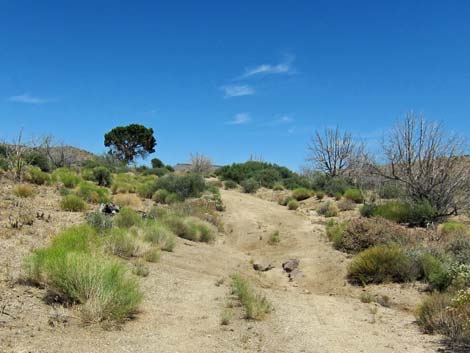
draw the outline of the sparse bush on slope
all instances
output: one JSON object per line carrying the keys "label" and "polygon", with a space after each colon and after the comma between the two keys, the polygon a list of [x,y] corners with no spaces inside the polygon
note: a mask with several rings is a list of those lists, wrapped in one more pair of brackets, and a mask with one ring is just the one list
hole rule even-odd
{"label": "sparse bush on slope", "polygon": [[84,211],[87,207],[87,205],[84,200],[79,197],[78,196],[73,194],[69,194],[69,195],[63,197],[60,203],[60,206],[62,210],[66,211],[75,212],[79,212]]}
{"label": "sparse bush on slope", "polygon": [[270,302],[263,296],[254,292],[247,280],[238,275],[234,275],[232,278],[231,288],[232,294],[236,296],[244,308],[245,310],[245,318],[248,319],[261,320],[268,314],[272,311],[272,306]]}

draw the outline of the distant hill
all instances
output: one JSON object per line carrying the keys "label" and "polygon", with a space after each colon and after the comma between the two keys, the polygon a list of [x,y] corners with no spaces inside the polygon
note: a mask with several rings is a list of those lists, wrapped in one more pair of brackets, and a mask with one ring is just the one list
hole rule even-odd
{"label": "distant hill", "polygon": [[[187,171],[191,170],[192,164],[188,163],[178,163],[172,167],[175,169],[173,170],[178,171]],[[216,165],[212,165],[212,169],[211,171],[213,172],[217,170],[223,166]]]}

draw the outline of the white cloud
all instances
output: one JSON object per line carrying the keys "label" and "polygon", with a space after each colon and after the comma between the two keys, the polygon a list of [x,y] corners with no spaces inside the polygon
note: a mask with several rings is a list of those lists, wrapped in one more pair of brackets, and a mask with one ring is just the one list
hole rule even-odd
{"label": "white cloud", "polygon": [[240,125],[248,123],[252,120],[251,119],[248,113],[239,113],[234,116],[233,120],[232,120],[226,123],[228,124],[231,125]]}
{"label": "white cloud", "polygon": [[28,104],[42,104],[47,103],[52,101],[52,100],[39,97],[30,95],[31,94],[25,93],[21,95],[12,96],[7,99],[8,101],[12,102]]}
{"label": "white cloud", "polygon": [[292,117],[288,116],[283,116],[281,117],[277,120],[278,123],[283,124],[289,124],[295,121],[294,120]]}
{"label": "white cloud", "polygon": [[247,85],[227,85],[221,87],[224,93],[224,97],[227,98],[243,96],[252,95],[255,93],[255,89]]}
{"label": "white cloud", "polygon": [[294,61],[295,57],[291,55],[287,55],[284,61],[278,64],[272,65],[274,64],[262,64],[256,67],[248,69],[245,69],[245,73],[239,78],[243,78],[242,79],[260,75],[279,74],[285,74],[294,72],[292,65],[293,61]]}

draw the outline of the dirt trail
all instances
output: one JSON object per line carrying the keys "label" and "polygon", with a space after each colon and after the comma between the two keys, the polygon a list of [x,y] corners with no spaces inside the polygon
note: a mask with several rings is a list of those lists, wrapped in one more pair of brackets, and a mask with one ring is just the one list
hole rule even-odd
{"label": "dirt trail", "polygon": [[[15,288],[19,297],[25,297],[21,302],[22,310],[17,318],[0,327],[0,352],[219,352],[277,352],[281,353],[368,352],[437,352],[437,337],[421,335],[414,324],[412,315],[398,310],[362,303],[356,298],[361,289],[352,287],[343,280],[348,259],[325,242],[322,232],[323,227],[276,204],[233,191],[221,191],[227,209],[223,216],[227,232],[213,245],[197,244],[179,239],[174,253],[164,254],[159,264],[150,264],[151,274],[141,280],[145,296],[141,314],[118,330],[114,329],[107,331],[100,328],[81,327],[77,320],[68,316],[69,325],[52,327],[47,324],[51,317],[51,308],[38,300],[43,294],[39,290],[21,286]],[[244,274],[273,303],[275,311],[263,321],[255,322],[235,317],[228,326],[220,326],[220,316],[228,297],[228,276],[237,272]],[[281,262],[291,258],[298,258],[303,275],[290,282],[281,269]],[[271,263],[276,268],[264,273],[254,272],[249,260]],[[269,233],[278,229],[282,238],[280,244],[273,246],[267,244]],[[215,285],[222,277],[226,281],[220,285]],[[27,316],[33,311],[34,317]]]}

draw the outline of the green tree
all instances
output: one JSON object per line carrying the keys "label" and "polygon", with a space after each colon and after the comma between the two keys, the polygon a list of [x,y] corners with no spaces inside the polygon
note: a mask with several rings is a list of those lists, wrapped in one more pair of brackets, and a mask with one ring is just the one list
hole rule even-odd
{"label": "green tree", "polygon": [[158,158],[154,158],[151,160],[152,168],[163,168],[164,166],[163,162],[159,159]]}
{"label": "green tree", "polygon": [[156,140],[152,133],[154,133],[152,128],[146,128],[145,126],[137,124],[132,124],[127,126],[119,126],[114,128],[104,135],[104,142],[105,146],[110,148],[109,153],[128,163],[132,162],[137,157],[144,157],[149,154],[155,152]]}

